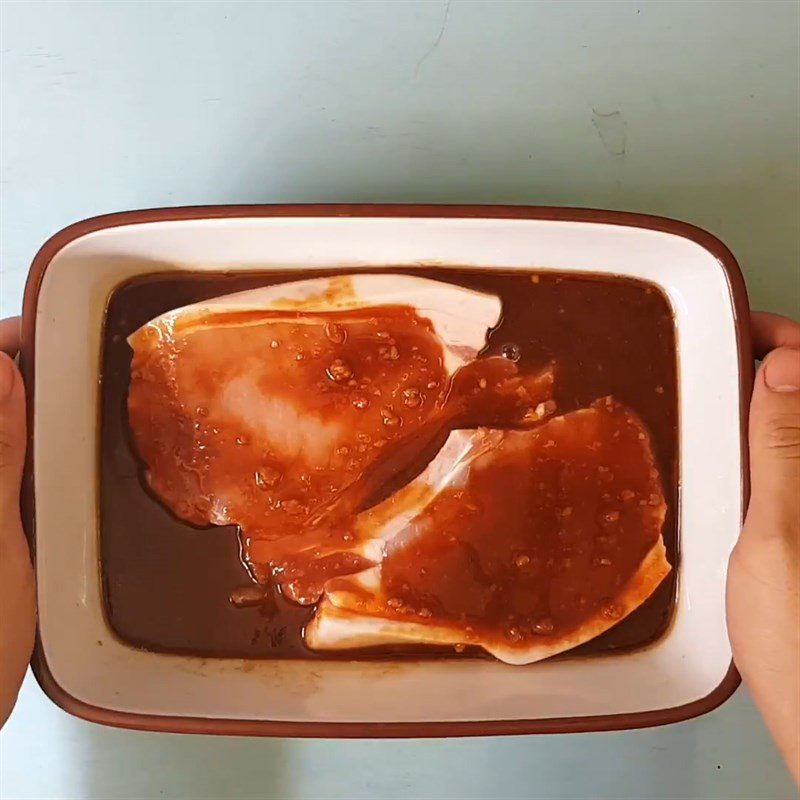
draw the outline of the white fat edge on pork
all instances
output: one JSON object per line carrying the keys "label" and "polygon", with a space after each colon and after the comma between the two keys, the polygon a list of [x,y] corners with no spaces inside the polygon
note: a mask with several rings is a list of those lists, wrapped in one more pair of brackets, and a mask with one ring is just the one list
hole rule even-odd
{"label": "white fat edge on pork", "polygon": [[[172,310],[146,323],[128,337],[128,343],[135,348],[140,332],[153,327],[160,336],[170,336],[176,321],[189,324],[193,319],[200,320],[209,313],[259,311],[278,311],[304,312],[309,316],[291,319],[296,324],[315,324],[314,312],[341,312],[388,305],[402,305],[411,307],[422,317],[430,321],[444,348],[444,364],[449,374],[476,356],[485,345],[487,332],[498,324],[501,316],[501,301],[497,296],[476,291],[452,284],[411,275],[357,273],[351,275],[316,278],[268,286],[217,297]],[[236,324],[261,324],[257,322]]]}
{"label": "white fat edge on pork", "polygon": [[[512,665],[528,665],[566,651],[595,638],[617,624],[641,605],[672,570],[667,560],[663,540],[660,536],[656,543],[646,555],[639,568],[615,599],[624,612],[617,618],[609,619],[599,611],[590,617],[576,630],[553,641],[534,642],[526,646],[504,645],[501,641],[467,637],[464,630],[457,627],[405,621],[359,613],[348,608],[337,607],[330,596],[323,597],[311,622],[306,630],[305,641],[311,649],[333,651],[408,644],[438,646],[474,645],[481,648],[502,662]],[[359,574],[363,588],[374,591],[379,588],[380,576]],[[365,572],[373,573],[380,568],[374,568]]]}
{"label": "white fat edge on pork", "polygon": [[298,549],[297,553],[310,549],[315,549],[320,557],[346,552],[361,556],[377,566],[348,577],[364,582],[364,586],[377,587],[380,583],[380,563],[392,548],[403,546],[418,536],[425,534],[424,512],[430,501],[443,490],[465,485],[471,464],[482,454],[499,445],[503,435],[502,431],[486,429],[452,431],[435,457],[420,475],[378,504],[360,513],[356,519],[352,546],[344,547],[338,542],[327,546],[316,544]]}
{"label": "white fat edge on pork", "polygon": [[500,430],[478,429],[474,430],[458,430],[451,432],[441,449],[419,476],[377,505],[360,513],[356,521],[355,532],[358,543],[357,552],[371,561],[380,562],[393,547],[403,546],[416,536],[424,534],[424,512],[430,501],[445,489],[462,487],[466,484],[471,464],[482,455],[500,445],[504,434]]}

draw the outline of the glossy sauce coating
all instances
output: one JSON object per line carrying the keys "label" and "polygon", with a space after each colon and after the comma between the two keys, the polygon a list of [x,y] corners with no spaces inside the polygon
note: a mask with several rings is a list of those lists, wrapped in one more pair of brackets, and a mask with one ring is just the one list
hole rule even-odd
{"label": "glossy sauce coating", "polygon": [[369,611],[385,617],[446,626],[465,631],[465,642],[501,638],[510,646],[524,647],[531,642],[553,641],[578,629],[596,614],[613,621],[628,611],[617,599],[659,537],[665,509],[658,472],[653,462],[647,433],[637,417],[608,397],[587,408],[558,417],[531,432],[507,432],[498,448],[475,461],[465,485],[439,493],[416,524],[422,532],[415,541],[390,553],[381,566],[381,607]]}
{"label": "glossy sauce coating", "polygon": [[[124,638],[153,648],[215,654],[262,655],[310,655],[301,644],[300,633],[312,610],[294,606],[279,596],[247,598],[247,576],[240,563],[234,530],[216,528],[203,533],[167,514],[142,488],[138,466],[128,453],[123,410],[129,353],[122,337],[148,319],[168,309],[207,297],[287,279],[272,273],[267,276],[162,276],[139,279],[118,291],[110,304],[104,366],[102,549],[108,614],[113,627]],[[640,413],[650,430],[669,501],[675,497],[675,364],[672,320],[664,297],[641,284],[609,279],[503,274],[462,270],[415,270],[419,274],[501,294],[505,319],[492,336],[487,352],[513,358],[522,371],[541,370],[548,362],[558,361],[557,402],[565,410],[587,404],[599,396],[613,394]],[[584,647],[592,650],[640,644],[657,636],[669,619],[674,583],[668,579],[651,600],[617,628]],[[670,512],[664,530],[668,551],[675,562],[675,524]],[[232,585],[242,585],[241,608],[233,608],[227,599]],[[175,614],[161,613],[168,606]]]}
{"label": "glossy sauce coating", "polygon": [[[128,403],[130,425],[152,489],[182,519],[195,524],[240,525],[243,558],[259,581],[274,575],[282,582],[282,559],[303,550],[332,550],[347,546],[347,529],[308,524],[309,517],[361,476],[383,448],[427,419],[441,403],[446,387],[442,348],[429,323],[408,307],[385,307],[334,314],[226,313],[207,315],[195,324],[155,324],[144,328],[133,339],[134,354]],[[295,600],[305,600],[306,591],[291,592]],[[299,587],[294,579],[285,588]]]}

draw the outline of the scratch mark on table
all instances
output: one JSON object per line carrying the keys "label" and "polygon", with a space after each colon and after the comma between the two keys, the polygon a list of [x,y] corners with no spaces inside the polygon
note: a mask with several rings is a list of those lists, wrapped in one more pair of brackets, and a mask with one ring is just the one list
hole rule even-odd
{"label": "scratch mark on table", "polygon": [[417,63],[414,74],[414,78],[416,79],[424,62],[431,56],[442,40],[446,28],[452,0],[445,0],[444,12],[440,29],[436,38],[429,49],[422,56]]}
{"label": "scratch mark on table", "polygon": [[624,159],[627,149],[627,123],[620,110],[605,113],[592,109],[591,121],[606,151],[612,156]]}

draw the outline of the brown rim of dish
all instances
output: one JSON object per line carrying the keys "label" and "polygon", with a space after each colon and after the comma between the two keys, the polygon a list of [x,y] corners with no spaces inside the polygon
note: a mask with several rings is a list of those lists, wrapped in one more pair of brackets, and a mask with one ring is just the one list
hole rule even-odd
{"label": "brown rim of dish", "polygon": [[[704,230],[677,220],[634,213],[583,209],[524,206],[361,204],[293,204],[289,205],[229,205],[186,207],[130,211],[95,217],[74,224],[58,232],[43,245],[32,262],[23,300],[21,366],[27,389],[28,449],[22,495],[23,523],[33,552],[35,553],[35,530],[32,447],[36,310],[43,277],[53,257],[68,243],[91,232],[126,225],[165,221],[246,217],[371,217],[529,219],[597,223],[649,229],[677,235],[697,243],[717,258],[729,285],[736,329],[740,382],[740,436],[743,461],[742,488],[745,509],[749,494],[747,415],[754,371],[750,330],[750,312],[744,279],[734,256],[722,242]],[[69,694],[56,681],[49,669],[38,633],[32,661],[33,672],[45,693],[66,712],[90,721],[125,728],[165,732],[296,737],[356,738],[361,737],[445,737],[607,731],[648,727],[679,722],[707,713],[725,702],[737,688],[741,679],[732,662],[720,684],[707,696],[684,705],[636,713],[566,718],[441,722],[334,723],[216,719],[121,712],[87,704]]]}

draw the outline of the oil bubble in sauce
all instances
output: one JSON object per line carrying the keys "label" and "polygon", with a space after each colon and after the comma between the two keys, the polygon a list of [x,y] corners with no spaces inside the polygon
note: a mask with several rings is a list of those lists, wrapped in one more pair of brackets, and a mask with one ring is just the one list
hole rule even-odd
{"label": "oil bubble in sauce", "polygon": [[512,361],[517,362],[521,356],[521,352],[519,346],[515,343],[511,342],[503,345],[501,351],[502,356]]}

